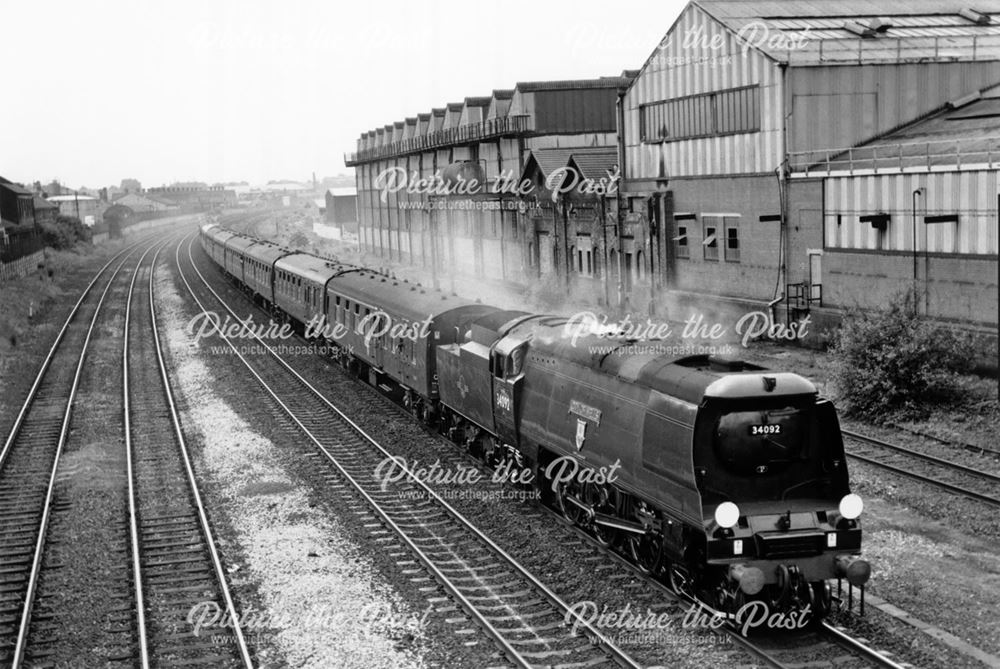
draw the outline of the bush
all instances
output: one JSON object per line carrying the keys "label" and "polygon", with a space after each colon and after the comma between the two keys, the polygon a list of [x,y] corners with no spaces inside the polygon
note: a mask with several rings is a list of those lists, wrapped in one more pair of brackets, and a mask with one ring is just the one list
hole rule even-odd
{"label": "bush", "polygon": [[857,309],[848,311],[834,337],[832,353],[834,382],[847,412],[864,418],[877,420],[894,413],[915,414],[927,409],[930,405],[954,402],[958,396],[958,375],[970,371],[974,360],[974,343],[972,335],[931,322],[918,315],[908,294],[895,299],[888,311],[868,312]]}
{"label": "bush", "polygon": [[41,222],[41,227],[44,244],[54,249],[63,250],[71,248],[79,242],[91,242],[91,232],[78,218],[64,215],[58,215],[54,222]]}

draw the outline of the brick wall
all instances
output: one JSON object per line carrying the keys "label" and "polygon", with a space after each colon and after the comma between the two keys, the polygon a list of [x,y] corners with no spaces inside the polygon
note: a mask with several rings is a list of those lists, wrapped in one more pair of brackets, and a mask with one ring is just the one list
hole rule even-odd
{"label": "brick wall", "polygon": [[[932,256],[925,258],[918,254],[916,292],[921,312],[936,318],[951,319],[995,326],[998,321],[998,268],[996,259],[952,256]],[[824,306],[876,308],[883,307],[906,292],[914,290],[914,264],[912,255],[847,252],[828,250],[824,256]]]}
{"label": "brick wall", "polygon": [[[677,223],[688,228],[689,259],[672,258],[667,261],[675,264],[676,289],[769,301],[772,296],[777,276],[779,249],[780,225],[778,221],[760,222],[759,217],[780,214],[780,199],[775,176],[753,176],[671,180],[670,186],[673,193],[675,213],[694,213],[698,218]],[[725,261],[724,256],[724,231],[720,231],[718,261],[705,260],[702,245],[704,238],[703,213],[739,213],[740,262]]]}

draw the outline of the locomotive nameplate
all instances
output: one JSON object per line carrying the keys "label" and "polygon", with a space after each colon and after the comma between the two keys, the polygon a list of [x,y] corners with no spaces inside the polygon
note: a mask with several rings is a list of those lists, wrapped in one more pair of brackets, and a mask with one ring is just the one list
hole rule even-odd
{"label": "locomotive nameplate", "polygon": [[577,400],[570,400],[569,412],[600,425],[601,417],[601,410],[583,403]]}

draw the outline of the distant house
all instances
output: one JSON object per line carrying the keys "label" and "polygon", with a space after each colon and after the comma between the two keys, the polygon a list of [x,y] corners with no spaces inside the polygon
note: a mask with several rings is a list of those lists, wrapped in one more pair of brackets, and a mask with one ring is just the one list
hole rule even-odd
{"label": "distant house", "polygon": [[37,195],[33,195],[33,203],[35,219],[36,224],[40,225],[47,222],[54,222],[59,213],[59,207],[52,203]]}
{"label": "distant house", "polygon": [[95,197],[87,195],[62,195],[49,197],[48,201],[59,207],[60,214],[75,217],[89,227],[102,222],[103,218],[103,212],[108,206]]}
{"label": "distant house", "polygon": [[0,218],[6,223],[23,226],[35,226],[35,217],[32,193],[24,188],[0,176]]}

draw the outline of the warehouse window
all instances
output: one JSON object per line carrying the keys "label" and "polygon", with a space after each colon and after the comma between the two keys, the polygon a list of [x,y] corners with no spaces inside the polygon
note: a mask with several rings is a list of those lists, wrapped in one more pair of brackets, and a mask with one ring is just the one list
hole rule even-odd
{"label": "warehouse window", "polygon": [[740,262],[740,255],[739,230],[738,225],[739,219],[735,217],[727,217],[725,220],[726,242],[724,250],[724,257],[727,262]]}
{"label": "warehouse window", "polygon": [[677,227],[677,234],[672,240],[676,242],[675,247],[675,254],[677,258],[690,258],[690,248],[688,242],[688,227],[683,225]]}
{"label": "warehouse window", "polygon": [[716,236],[716,232],[717,228],[713,225],[706,224],[704,228],[704,238],[702,242],[703,252],[703,256],[705,260],[709,260],[718,261],[718,246]]}
{"label": "warehouse window", "polygon": [[672,99],[640,106],[640,136],[642,141],[655,142],[740,133],[756,132],[760,130],[760,87],[755,85]]}

